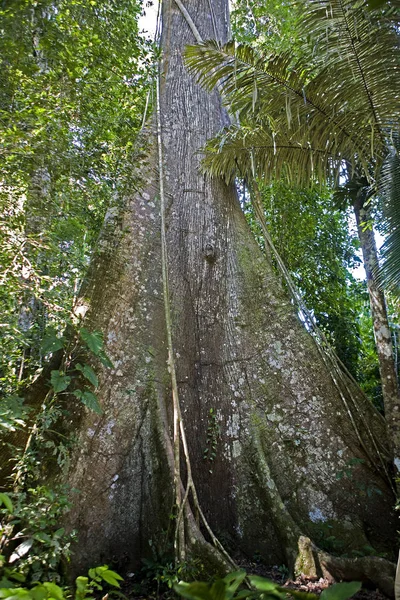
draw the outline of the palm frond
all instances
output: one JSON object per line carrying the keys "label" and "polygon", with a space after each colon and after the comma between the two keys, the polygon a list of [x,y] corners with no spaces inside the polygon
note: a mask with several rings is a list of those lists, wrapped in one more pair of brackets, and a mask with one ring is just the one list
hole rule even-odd
{"label": "palm frond", "polygon": [[[241,123],[257,130],[256,137],[260,139],[260,133],[264,128],[268,140],[268,131],[272,130],[274,137],[280,137],[284,146],[308,149],[314,149],[318,156],[328,156],[329,160],[323,159],[328,168],[327,177],[331,176],[332,168],[336,169],[337,161],[346,159],[350,163],[362,164],[366,173],[371,162],[370,121],[366,118],[360,119],[359,114],[352,109],[342,96],[348,94],[339,85],[337,89],[331,86],[331,74],[326,68],[310,80],[311,68],[300,62],[293,66],[291,55],[264,57],[248,46],[235,47],[233,43],[223,47],[214,42],[208,42],[202,45],[187,48],[186,59],[189,69],[196,74],[200,83],[211,89],[218,83],[232,112],[238,114]],[[375,156],[381,161],[386,149],[378,142],[375,146]],[[218,142],[221,153],[227,149],[228,135],[224,134],[224,144]],[[298,151],[285,155],[286,159],[298,156]],[[248,140],[249,132],[243,137]],[[238,132],[234,132],[237,141]]]}
{"label": "palm frond", "polygon": [[326,181],[328,177],[337,180],[342,167],[343,157],[339,154],[334,153],[334,142],[330,146],[320,147],[303,144],[301,139],[297,139],[295,134],[289,137],[275,132],[273,127],[269,128],[251,125],[238,127],[233,126],[224,130],[217,136],[208,142],[205,149],[206,153],[203,163],[204,170],[213,176],[224,178],[227,182],[231,182],[238,176],[246,178],[250,180],[254,177],[268,181],[282,177],[297,184],[306,185],[312,180]]}
{"label": "palm frond", "polygon": [[399,294],[400,286],[400,136],[396,135],[393,139],[393,145],[391,153],[383,167],[383,173],[381,181],[381,189],[384,202],[384,207],[386,230],[387,237],[382,249],[382,253],[383,263],[378,274],[378,279],[384,287],[394,290]]}
{"label": "palm frond", "polygon": [[[369,178],[374,169],[378,172],[387,151],[386,139],[392,130],[400,126],[400,80],[398,34],[390,24],[375,22],[361,0],[301,0],[304,7],[304,19],[313,42],[314,56],[307,62],[299,60],[295,64],[289,53],[276,56],[263,56],[251,47],[230,43],[222,47],[213,41],[186,48],[186,61],[189,69],[197,76],[199,83],[211,88],[218,84],[225,101],[232,113],[237,114],[242,124],[268,129],[273,120],[275,135],[287,136],[288,145],[293,138],[296,146],[322,150],[332,157],[341,157],[353,165],[359,164]],[[227,148],[227,135],[220,151]],[[333,162],[327,161],[328,169]]]}
{"label": "palm frond", "polygon": [[324,65],[327,69],[335,68],[335,83],[342,81],[358,94],[351,101],[356,110],[365,110],[368,114],[372,129],[376,137],[381,136],[383,143],[385,139],[385,130],[392,126],[392,119],[399,100],[399,69],[400,63],[398,30],[393,22],[389,22],[380,10],[371,11],[364,0],[303,0],[304,12],[304,26],[312,41],[314,54]]}

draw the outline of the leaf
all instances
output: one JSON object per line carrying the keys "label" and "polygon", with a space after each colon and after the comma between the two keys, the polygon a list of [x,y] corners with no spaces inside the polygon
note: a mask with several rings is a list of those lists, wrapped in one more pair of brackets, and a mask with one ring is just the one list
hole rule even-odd
{"label": "leaf", "polygon": [[81,372],[88,381],[96,388],[98,387],[98,378],[94,370],[87,364],[82,365],[78,363],[76,366],[76,369]]}
{"label": "leaf", "polygon": [[80,335],[82,339],[94,355],[99,356],[102,350],[104,345],[102,336],[100,332],[96,331],[90,333],[84,326],[80,331]]}
{"label": "leaf", "polygon": [[69,385],[71,381],[71,377],[64,375],[62,372],[54,370],[52,371],[51,372],[51,384],[56,394],[57,393],[64,391]]}
{"label": "leaf", "polygon": [[41,584],[37,584],[31,591],[31,595],[33,599],[34,600],[44,600],[48,598],[48,594],[47,589]]}
{"label": "leaf", "polygon": [[3,504],[8,511],[8,512],[12,513],[13,511],[13,506],[12,502],[10,498],[7,494],[3,493],[0,493],[0,504]]}
{"label": "leaf", "polygon": [[119,580],[123,581],[123,578],[115,572],[107,569],[106,571],[103,571],[100,575],[102,579],[112,586],[120,588],[118,581]]}
{"label": "leaf", "polygon": [[230,592],[234,593],[242,583],[246,576],[246,571],[242,570],[230,573],[224,577],[224,580],[227,585],[227,590]]}
{"label": "leaf", "polygon": [[65,341],[63,337],[58,337],[55,331],[51,329],[44,337],[41,346],[42,353],[45,355],[51,353],[53,353],[63,348]]}
{"label": "leaf", "polygon": [[81,391],[83,390],[77,390],[72,393],[88,408],[97,414],[102,414],[102,410],[97,398],[95,394],[89,390],[85,389],[87,390]]}
{"label": "leaf", "polygon": [[249,580],[252,586],[253,586],[258,590],[265,592],[278,591],[279,585],[267,579],[260,576],[250,575]]}
{"label": "leaf", "polygon": [[28,600],[32,598],[31,594],[30,593],[27,589],[23,588],[15,588],[13,589],[0,589],[0,598],[8,598],[11,600]]}
{"label": "leaf", "polygon": [[25,575],[22,574],[15,570],[14,570],[10,573],[8,573],[8,577],[13,580],[18,582],[23,583],[27,580],[26,579]]}
{"label": "leaf", "polygon": [[91,579],[96,579],[98,576],[96,572],[96,569],[92,568],[90,570],[89,568],[88,574]]}
{"label": "leaf", "polygon": [[99,355],[100,362],[106,367],[109,368],[113,368],[113,364],[111,360],[109,358],[103,350]]}
{"label": "leaf", "polygon": [[21,558],[27,554],[32,546],[34,541],[31,537],[23,542],[18,546],[17,547],[11,555],[9,559],[9,563],[11,564],[17,560]]}
{"label": "leaf", "polygon": [[[10,589],[14,587],[14,583],[5,577],[2,577],[0,580],[0,592],[3,588],[8,589]],[[0,597],[2,597],[1,594]]]}
{"label": "leaf", "polygon": [[174,585],[174,590],[181,596],[190,600],[214,600],[210,592],[209,587],[206,583],[202,582],[186,583],[182,582],[182,583]]}
{"label": "leaf", "polygon": [[210,590],[210,593],[213,600],[223,600],[227,597],[226,592],[227,585],[225,581],[223,579],[219,579],[213,583]]}
{"label": "leaf", "polygon": [[54,537],[62,537],[64,535],[65,531],[65,529],[63,528],[61,528],[55,531],[57,532],[54,533]]}
{"label": "leaf", "polygon": [[80,576],[78,577],[77,577],[75,581],[76,589],[76,600],[82,600],[87,597],[87,596],[89,589],[89,581],[88,577]]}
{"label": "leaf", "polygon": [[57,600],[64,600],[64,595],[63,591],[59,586],[52,582],[46,582],[43,584],[48,591],[48,593],[51,598],[55,598]]}
{"label": "leaf", "polygon": [[361,589],[361,582],[347,582],[335,584],[328,588],[324,590],[320,596],[321,600],[346,600],[351,597]]}

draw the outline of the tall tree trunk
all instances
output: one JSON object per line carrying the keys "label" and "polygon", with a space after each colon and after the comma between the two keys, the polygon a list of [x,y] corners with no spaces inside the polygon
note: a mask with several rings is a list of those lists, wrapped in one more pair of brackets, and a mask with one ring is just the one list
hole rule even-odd
{"label": "tall tree trunk", "polygon": [[[200,173],[201,146],[228,121],[217,93],[209,94],[195,84],[185,69],[181,56],[184,45],[194,42],[193,33],[174,0],[163,1],[163,73],[161,81],[161,118],[167,210],[167,243],[174,353],[182,412],[200,504],[215,533],[245,554],[260,552],[266,561],[294,563],[301,532],[321,538],[328,532],[340,540],[346,550],[370,544],[377,548],[391,547],[394,529],[390,516],[393,497],[383,470],[389,453],[385,445],[385,422],[349,381],[347,388],[334,380],[312,337],[303,327],[266,258],[261,253],[248,228],[233,187]],[[88,308],[85,326],[103,331],[114,368],[102,371],[99,395],[104,411],[101,417],[90,413],[80,416],[79,438],[69,475],[70,484],[79,490],[68,521],[80,532],[74,561],[77,569],[114,558],[120,569],[133,565],[154,549],[165,550],[174,504],[171,455],[172,407],[161,278],[159,192],[155,142],[146,166],[142,166],[143,187],[128,200],[122,218],[110,222],[77,310]],[[185,0],[185,6],[203,38],[227,39],[229,23],[228,0],[212,0],[213,15],[208,0]],[[195,520],[186,520],[192,552],[204,550]]]}
{"label": "tall tree trunk", "polygon": [[400,400],[398,380],[395,365],[394,352],[384,292],[378,288],[375,278],[379,265],[374,233],[371,225],[372,221],[369,205],[365,203],[361,192],[354,204],[354,209],[365,269],[373,324],[375,341],[378,357],[384,407],[389,436],[392,447],[394,462],[398,472],[400,471]]}

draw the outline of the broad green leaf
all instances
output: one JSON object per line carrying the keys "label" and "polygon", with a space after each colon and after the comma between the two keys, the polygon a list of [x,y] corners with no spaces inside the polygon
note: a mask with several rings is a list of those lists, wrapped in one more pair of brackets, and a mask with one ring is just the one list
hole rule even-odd
{"label": "broad green leaf", "polygon": [[102,414],[102,410],[97,398],[95,394],[94,394],[89,390],[77,390],[73,392],[75,396],[80,399],[83,404],[88,408],[97,414]]}
{"label": "broad green leaf", "polygon": [[120,586],[117,579],[122,580],[124,579],[112,570],[107,570],[103,572],[102,572],[100,576],[104,581],[113,586],[116,587],[120,588]]}
{"label": "broad green leaf", "polygon": [[[290,595],[301,600],[319,600],[319,596],[317,594],[291,589],[290,590]],[[282,597],[284,597],[288,594],[287,588],[281,587],[278,588],[282,595]]]}
{"label": "broad green leaf", "polygon": [[58,393],[64,391],[69,385],[71,381],[71,377],[67,376],[60,371],[53,370],[51,373],[51,384],[55,392]]}
{"label": "broad green leaf", "polygon": [[77,591],[81,592],[85,592],[87,589],[89,580],[88,577],[80,576],[76,578],[75,582]]}
{"label": "broad green leaf", "polygon": [[113,368],[113,364],[111,360],[109,358],[103,350],[99,355],[99,358],[101,363],[108,368]]}
{"label": "broad green leaf", "polygon": [[65,531],[65,529],[63,528],[59,528],[61,529],[56,530],[55,534],[54,532],[54,537],[60,537],[64,535]]}
{"label": "broad green leaf", "polygon": [[84,326],[80,331],[80,335],[82,339],[86,344],[91,351],[98,357],[103,348],[103,339],[101,333],[96,331],[90,333]]}
{"label": "broad green leaf", "polygon": [[[91,568],[90,570],[89,568],[88,574],[91,579],[96,579],[94,578],[98,577],[97,573],[95,568]],[[81,392],[79,390],[74,394],[79,398],[81,398]],[[78,391],[80,395],[78,397]]]}
{"label": "broad green leaf", "polygon": [[8,573],[8,577],[13,580],[18,582],[23,583],[26,581],[26,576],[21,573],[15,570],[14,570],[10,573]]}
{"label": "broad green leaf", "polygon": [[11,500],[9,496],[5,493],[0,493],[0,504],[3,504],[8,511],[8,512],[12,513],[13,511],[13,505]]}
{"label": "broad green leaf", "polygon": [[245,578],[246,576],[246,571],[242,570],[234,572],[233,572],[225,576],[223,580],[224,580],[227,585],[227,589],[231,592],[235,592],[241,584]]}
{"label": "broad green leaf", "polygon": [[182,583],[174,585],[174,590],[181,596],[190,600],[214,600],[210,592],[209,587],[206,583],[201,582],[187,583]]}
{"label": "broad green leaf", "polygon": [[58,350],[63,348],[65,341],[63,337],[58,337],[54,331],[49,331],[45,336],[43,340],[41,345],[41,349],[44,355],[55,352]]}
{"label": "broad green leaf", "polygon": [[271,581],[260,576],[249,575],[249,580],[252,586],[253,586],[258,590],[264,592],[275,592],[279,595],[279,585]]}
{"label": "broad green leaf", "polygon": [[227,584],[226,583],[223,579],[219,579],[213,583],[210,590],[210,593],[213,600],[223,600],[227,598],[226,593]]}
{"label": "broad green leaf", "polygon": [[64,595],[63,591],[59,586],[52,582],[46,582],[43,584],[48,591],[49,596],[56,599],[57,600],[64,600]]}
{"label": "broad green leaf", "polygon": [[361,588],[361,582],[345,582],[335,584],[324,590],[320,596],[321,600],[346,600],[351,597],[358,592]]}
{"label": "broad green leaf", "polygon": [[48,592],[46,588],[41,584],[39,584],[30,590],[31,595],[34,600],[44,600],[48,598]]}
{"label": "broad green leaf", "polygon": [[[4,589],[9,589],[14,588],[15,584],[11,581],[5,577],[2,577],[0,580],[0,590]],[[0,597],[2,597],[1,594]]]}
{"label": "broad green leaf", "polygon": [[81,372],[84,376],[94,387],[98,387],[98,378],[94,370],[87,364],[82,365],[78,363],[76,366],[76,369]]}
{"label": "broad green leaf", "polygon": [[27,589],[23,588],[6,589],[2,588],[4,589],[0,589],[0,598],[7,598],[10,600],[28,600],[32,598],[31,594],[30,593]]}
{"label": "broad green leaf", "polygon": [[76,590],[76,600],[82,600],[87,597],[89,589],[89,581],[88,577],[80,576],[75,580]]}

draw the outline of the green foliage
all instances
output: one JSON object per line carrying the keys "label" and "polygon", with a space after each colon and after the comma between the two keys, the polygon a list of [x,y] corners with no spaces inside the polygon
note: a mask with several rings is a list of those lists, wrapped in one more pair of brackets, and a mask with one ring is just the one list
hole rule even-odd
{"label": "green foliage", "polygon": [[136,142],[153,70],[153,48],[138,35],[137,19],[141,11],[140,0],[89,2],[78,0],[42,0],[34,3],[18,1],[0,7],[0,65],[1,69],[0,110],[1,177],[0,182],[0,300],[2,307],[0,350],[0,394],[13,395],[23,383],[29,383],[47,355],[61,349],[65,342],[60,334],[67,324],[90,258],[95,249],[106,210],[121,203],[127,189],[131,190],[137,183],[132,177],[134,161],[141,152],[141,142]]}
{"label": "green foliage", "polygon": [[60,520],[70,507],[67,495],[68,489],[61,487],[51,489],[45,486],[40,486],[8,495],[13,499],[13,510],[8,506],[0,510],[1,518],[1,550],[3,557],[1,572],[3,578],[0,583],[0,587],[14,585],[15,572],[26,581],[36,581],[45,578],[51,581],[60,579],[59,567],[61,562],[69,560],[71,543],[74,538],[74,534],[67,534],[64,529],[59,527]]}
{"label": "green foliage", "polygon": [[8,433],[25,426],[25,420],[28,413],[29,409],[23,405],[24,399],[17,396],[10,396],[10,397],[2,399],[0,407],[0,434]]}
{"label": "green foliage", "polygon": [[[11,580],[7,582],[3,580],[0,584],[0,598],[14,600],[65,600],[71,597],[71,592],[68,588],[62,587],[53,582],[35,582],[29,587],[17,587]],[[113,587],[120,588],[119,581],[123,580],[118,573],[110,569],[105,565],[89,570],[88,577],[80,576],[75,580],[75,592],[74,596],[75,600],[94,600],[93,593],[103,591],[105,585]],[[13,575],[14,580],[22,583],[26,582],[24,576],[16,572]],[[7,583],[10,585],[3,585]]]}
{"label": "green foliage", "polygon": [[55,393],[63,392],[69,385],[71,381],[71,377],[67,376],[61,372],[53,370],[51,373],[51,384]]}
{"label": "green foliage", "polygon": [[102,582],[105,582],[114,587],[120,588],[119,581],[123,581],[123,578],[115,572],[109,569],[107,565],[97,567],[89,570],[88,574],[90,579],[92,580],[92,584],[95,589],[99,590],[103,589],[101,585]]}
{"label": "green foliage", "polygon": [[91,366],[86,364],[82,365],[78,363],[75,367],[77,370],[81,372],[84,376],[95,388],[97,387],[99,383],[98,378]]}
{"label": "green foliage", "polygon": [[384,286],[394,291],[399,297],[400,283],[400,270],[398,264],[398,257],[400,254],[400,204],[399,200],[400,194],[400,134],[398,133],[392,137],[389,155],[384,163],[382,176],[380,184],[380,189],[382,196],[385,201],[385,209],[384,232],[387,237],[382,249],[383,263],[379,276],[381,281]]}
{"label": "green foliage", "polygon": [[[189,600],[226,600],[250,598],[262,600],[272,599],[277,600],[285,600],[288,594],[300,600],[317,600],[318,596],[311,593],[307,593],[280,586],[278,584],[259,576],[251,575],[247,576],[245,571],[237,571],[228,575],[222,579],[219,579],[210,584],[202,582],[186,583],[183,582],[173,587],[179,595]],[[355,594],[361,587],[361,583],[357,582],[343,583],[336,584],[324,590],[319,598],[322,600],[346,600]],[[249,584],[250,589],[239,589],[245,582]]]}
{"label": "green foliage", "polygon": [[97,331],[89,332],[84,326],[80,330],[80,335],[82,339],[85,343],[89,349],[95,356],[99,358],[100,362],[107,367],[112,367],[112,363],[107,356],[104,351],[104,342],[103,337],[101,333]]}
{"label": "green foliage", "polygon": [[299,6],[288,3],[277,2],[273,0],[249,0],[245,1],[235,0],[231,12],[231,25],[235,40],[240,43],[247,43],[266,51],[281,51],[290,50],[294,53],[300,49],[298,23],[301,17]]}
{"label": "green foliage", "polygon": [[82,403],[89,409],[98,414],[102,414],[102,410],[97,398],[95,394],[89,390],[85,390],[83,391],[79,390],[75,390],[73,393],[75,397],[81,400]]}
{"label": "green foliage", "polygon": [[157,597],[161,594],[169,594],[176,584],[183,579],[192,581],[204,575],[204,566],[199,559],[192,559],[176,564],[175,560],[172,556],[164,555],[153,560],[149,559],[142,559],[143,565],[141,572],[140,582],[134,586],[138,593],[143,594],[143,592],[150,594],[155,590]]}

